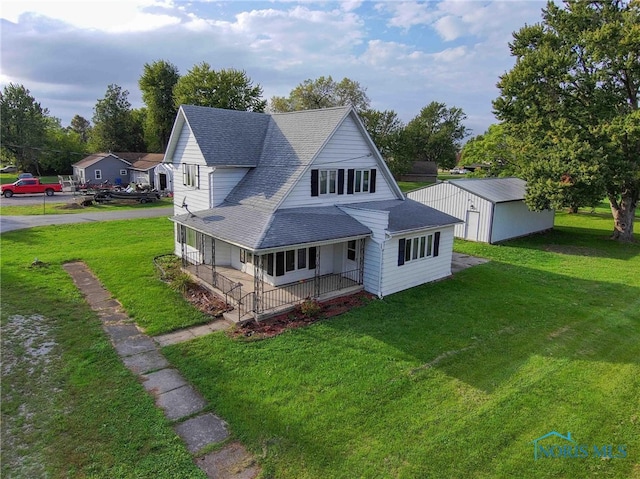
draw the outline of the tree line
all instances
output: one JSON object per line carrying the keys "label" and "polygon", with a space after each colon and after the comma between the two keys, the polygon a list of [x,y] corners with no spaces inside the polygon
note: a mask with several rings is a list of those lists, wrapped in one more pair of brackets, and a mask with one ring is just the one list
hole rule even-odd
{"label": "tree line", "polygon": [[62,127],[60,121],[49,114],[23,85],[8,84],[0,95],[2,111],[1,141],[3,162],[15,162],[23,169],[43,173],[71,171],[70,165],[89,153],[109,151],[165,152],[179,105],[186,104],[248,111],[273,113],[351,105],[359,113],[370,135],[395,175],[408,171],[413,160],[437,161],[444,168],[454,167],[461,142],[469,132],[462,122],[467,118],[461,108],[447,107],[444,103],[432,102],[423,108],[417,116],[405,125],[394,110],[377,111],[371,108],[366,89],[357,82],[347,78],[337,82],[330,76],[306,80],[291,90],[288,97],[273,97],[268,101],[264,99],[262,87],[254,84],[246,72],[233,69],[214,70],[206,61],[196,65],[182,77],[174,64],[164,60],[145,64],[138,83],[144,103],[142,108],[132,110],[128,91],[116,84],[108,85],[105,96],[97,100],[91,122],[79,115],[74,116],[68,127]]}

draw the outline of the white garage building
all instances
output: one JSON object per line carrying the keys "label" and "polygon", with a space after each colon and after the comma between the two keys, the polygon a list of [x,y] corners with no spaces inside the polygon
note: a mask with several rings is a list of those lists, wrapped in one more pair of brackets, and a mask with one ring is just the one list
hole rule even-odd
{"label": "white garage building", "polygon": [[554,210],[545,210],[540,212],[530,211],[524,201],[526,190],[526,182],[518,178],[474,178],[445,181],[409,192],[407,197],[451,215],[464,221],[464,223],[456,225],[454,232],[455,237],[473,241],[494,243],[543,231],[553,228],[554,222]]}

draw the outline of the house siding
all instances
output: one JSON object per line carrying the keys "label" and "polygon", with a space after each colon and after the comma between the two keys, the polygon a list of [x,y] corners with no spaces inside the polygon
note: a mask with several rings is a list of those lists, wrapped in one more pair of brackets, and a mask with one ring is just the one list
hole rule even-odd
{"label": "house siding", "polygon": [[[307,169],[283,201],[280,208],[291,208],[303,206],[322,206],[348,204],[367,201],[396,199],[396,196],[388,183],[382,167],[376,160],[375,154],[365,140],[353,119],[349,115],[327,143],[310,168]],[[311,197],[311,169],[344,169],[344,194],[329,194]],[[371,169],[376,168],[376,193],[361,193],[347,194],[347,178],[346,169]]]}
{"label": "house siding", "polygon": [[519,201],[500,203],[495,206],[491,242],[493,243],[512,238],[523,236],[553,228],[554,222],[554,210],[547,210],[538,212],[530,211],[524,202]]}
{"label": "house siding", "polygon": [[211,174],[210,185],[211,191],[210,189],[211,200],[210,207],[214,207],[220,205],[225,199],[231,191],[245,175],[249,170],[249,168],[216,168]]}
{"label": "house siding", "polygon": [[[444,212],[465,222],[456,225],[454,231],[455,237],[466,239],[473,241],[489,242],[490,238],[491,222],[493,204],[488,201],[449,183],[440,183],[407,193],[407,197]],[[470,231],[467,223],[468,215],[474,212],[479,213],[477,230]],[[475,209],[470,208],[473,204]]]}
{"label": "house siding", "polygon": [[380,279],[382,275],[382,256],[385,243],[385,232],[388,226],[389,220],[389,213],[386,211],[377,211],[356,209],[343,206],[341,209],[354,218],[369,228],[372,232],[372,236],[365,241],[364,256],[363,287],[366,291],[376,295],[381,295],[381,284]]}
{"label": "house siding", "polygon": [[[452,250],[453,246],[453,226],[443,228],[426,230],[405,235],[399,234],[388,240],[385,245],[383,260],[383,280],[382,295],[386,296],[421,284],[438,280],[451,275]],[[408,236],[412,237],[436,232],[440,230],[439,255],[409,262],[398,267],[399,240]]]}
{"label": "house siding", "polygon": [[[195,139],[192,134],[190,129],[186,123],[184,123],[172,159],[180,159],[179,162],[174,163],[174,196],[176,199],[174,202],[174,215],[186,214],[185,209],[181,207],[184,201],[192,212],[209,209],[209,174],[213,169],[207,166]],[[182,164],[194,164],[199,165],[199,188],[189,187],[183,184],[183,176]]]}

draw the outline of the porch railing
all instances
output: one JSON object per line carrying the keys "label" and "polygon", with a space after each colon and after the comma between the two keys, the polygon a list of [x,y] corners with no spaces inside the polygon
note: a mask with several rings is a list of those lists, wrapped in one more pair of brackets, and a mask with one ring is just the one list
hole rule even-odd
{"label": "porch railing", "polygon": [[237,300],[238,320],[240,320],[246,315],[251,312],[256,313],[255,316],[265,311],[272,310],[285,306],[304,302],[307,299],[316,298],[320,295],[326,294],[350,287],[362,284],[359,268],[349,271],[324,275],[293,283],[283,285],[271,290],[262,292],[261,305],[261,311],[256,311],[255,304],[255,293],[248,293]]}
{"label": "porch railing", "polygon": [[228,304],[228,297],[231,297],[234,301],[238,302],[242,295],[242,283],[232,281],[232,280],[219,273],[214,271],[212,274],[213,280],[213,286],[220,290],[225,294],[225,300]]}

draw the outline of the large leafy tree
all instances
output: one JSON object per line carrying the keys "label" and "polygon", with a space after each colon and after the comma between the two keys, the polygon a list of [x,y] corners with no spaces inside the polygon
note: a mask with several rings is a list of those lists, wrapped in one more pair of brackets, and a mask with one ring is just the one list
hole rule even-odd
{"label": "large leafy tree", "polygon": [[94,126],[91,133],[90,145],[92,150],[97,151],[140,151],[139,130],[135,124],[131,109],[131,105],[128,99],[128,91],[115,84],[110,84],[103,99],[98,100],[94,108],[93,122]]}
{"label": "large leafy tree", "polygon": [[269,107],[272,112],[284,112],[325,108],[350,105],[360,114],[369,108],[370,101],[364,88],[357,82],[345,77],[339,82],[335,82],[331,76],[326,77],[322,76],[314,80],[308,79],[293,89],[288,97],[279,97],[275,96],[271,98]]}
{"label": "large leafy tree", "polygon": [[512,70],[502,76],[498,84],[502,95],[494,101],[495,114],[504,122],[511,133],[527,142],[525,177],[528,181],[527,202],[532,209],[587,206],[606,196],[610,203],[614,221],[613,238],[622,241],[633,241],[633,223],[640,192],[640,112],[638,108],[640,83],[640,3],[611,0],[582,1],[570,0],[560,7],[551,2],[543,10],[541,23],[524,27],[515,33],[510,48],[517,61]]}
{"label": "large leafy tree", "polygon": [[10,156],[16,159],[17,165],[20,169],[36,171],[39,157],[42,150],[45,146],[48,122],[48,110],[42,107],[24,86],[11,83],[5,86],[0,94],[0,143],[3,149],[7,150]]}
{"label": "large leafy tree", "polygon": [[378,148],[385,161],[394,175],[398,175],[407,170],[409,165],[404,164],[402,156],[397,154],[399,150],[401,136],[404,126],[403,122],[399,118],[396,112],[392,110],[379,111],[379,110],[368,109],[359,114],[371,138]]}
{"label": "large leafy tree", "polygon": [[232,69],[225,69],[218,71],[213,70],[208,63],[204,62],[195,66],[179,79],[174,88],[174,102],[176,107],[183,104],[213,107],[235,110],[263,112],[266,106],[266,100],[262,99],[262,87],[258,85],[254,86],[251,80],[244,71]]}
{"label": "large leafy tree", "polygon": [[150,151],[163,152],[166,148],[175,118],[177,110],[174,101],[174,88],[180,77],[177,67],[169,62],[161,60],[149,64],[145,63],[143,73],[139,80],[139,85],[146,108],[146,120],[144,126],[146,142]]}
{"label": "large leafy tree", "polygon": [[46,146],[42,151],[39,162],[39,173],[44,174],[72,174],[72,164],[83,158],[87,153],[87,144],[82,138],[81,134],[75,131],[71,128],[62,128],[59,118],[49,117],[47,122],[46,139]]}
{"label": "large leafy tree", "polygon": [[455,166],[458,153],[461,147],[461,143],[468,133],[468,129],[462,124],[466,117],[462,109],[455,107],[448,108],[444,103],[434,101],[423,108],[418,115],[409,122],[402,133],[402,148],[399,153],[407,161],[432,161],[437,163],[440,168],[450,168]]}

